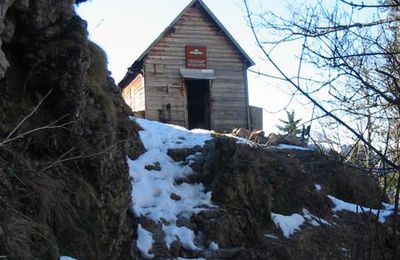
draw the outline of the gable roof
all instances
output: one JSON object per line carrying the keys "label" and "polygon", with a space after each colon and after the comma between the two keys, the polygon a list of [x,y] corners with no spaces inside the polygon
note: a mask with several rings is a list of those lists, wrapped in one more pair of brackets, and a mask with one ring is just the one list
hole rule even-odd
{"label": "gable roof", "polygon": [[211,11],[205,4],[202,0],[192,0],[181,12],[171,23],[159,36],[156,40],[151,43],[149,47],[143,52],[137,60],[141,60],[146,57],[146,56],[155,44],[157,44],[170,30],[177,22],[187,11],[190,8],[196,3],[199,3],[200,5],[212,19],[217,25],[224,33],[231,42],[246,59],[247,63],[248,61],[249,66],[255,65],[254,61],[252,60],[233,37],[223,25]]}
{"label": "gable roof", "polygon": [[214,22],[230,41],[233,45],[245,59],[248,67],[255,65],[254,61],[250,57],[233,37],[223,25],[206,5],[202,0],[192,0],[181,12],[164,30],[150,45],[139,57],[132,65],[128,70],[128,72],[122,81],[118,84],[120,87],[124,87],[131,81],[134,74],[136,75],[140,72],[142,64],[143,64],[143,60],[154,46],[163,38],[178,21],[194,4],[198,3],[203,9],[211,18],[213,22]]}

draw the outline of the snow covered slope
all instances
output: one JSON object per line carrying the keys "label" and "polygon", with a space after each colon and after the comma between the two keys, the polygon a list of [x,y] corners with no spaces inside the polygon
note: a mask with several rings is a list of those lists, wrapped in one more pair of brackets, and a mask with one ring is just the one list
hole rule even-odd
{"label": "snow covered slope", "polygon": [[[282,257],[274,247],[283,245],[291,256],[300,259],[312,257],[323,258],[327,256],[341,257],[344,249],[352,256],[356,232],[351,231],[365,228],[352,226],[348,223],[357,223],[357,212],[367,217],[375,217],[377,225],[386,225],[386,220],[393,214],[393,207],[386,204],[380,211],[340,200],[333,196],[344,195],[352,200],[373,201],[375,191],[363,192],[367,186],[373,188],[377,185],[366,177],[347,172],[343,167],[336,168],[318,152],[307,149],[290,146],[281,146],[270,149],[233,137],[198,129],[190,131],[185,128],[132,117],[141,126],[139,134],[146,151],[138,159],[128,161],[132,180],[132,210],[137,220],[137,238],[136,245],[142,258],[181,259],[215,259],[219,258],[248,259],[265,259]],[[324,250],[319,250],[320,245],[319,238],[330,237],[336,242],[325,243]],[[170,150],[183,152],[183,156],[174,157]],[[315,161],[323,166],[306,168]],[[341,186],[346,186],[350,195],[343,194]],[[342,235],[343,232],[351,232],[348,237]],[[318,248],[317,253],[307,247]],[[325,169],[324,159],[329,168]]]}
{"label": "snow covered slope", "polygon": [[[212,139],[210,131],[202,130],[196,130],[190,131],[185,128],[137,118],[136,121],[144,129],[139,133],[144,146],[147,151],[141,156],[137,160],[129,161],[130,173],[133,178],[133,185],[132,202],[134,214],[138,217],[144,216],[158,223],[163,223],[162,229],[165,233],[165,243],[168,248],[178,238],[185,248],[194,250],[198,248],[193,243],[194,236],[194,232],[186,227],[180,227],[176,226],[176,220],[180,217],[190,218],[191,215],[198,213],[203,210],[214,207],[211,202],[211,192],[205,193],[203,184],[196,184],[180,183],[176,181],[188,175],[193,173],[192,169],[187,165],[174,161],[167,153],[169,149],[186,148],[190,148],[198,145],[203,146],[206,141]],[[137,245],[143,256],[150,257],[153,256],[147,252],[151,249],[152,240],[151,235],[139,225],[138,228],[138,240]]]}

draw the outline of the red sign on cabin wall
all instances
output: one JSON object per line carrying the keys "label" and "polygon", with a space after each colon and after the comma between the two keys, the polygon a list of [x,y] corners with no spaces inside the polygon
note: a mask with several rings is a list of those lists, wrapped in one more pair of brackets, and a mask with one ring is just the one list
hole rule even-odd
{"label": "red sign on cabin wall", "polygon": [[186,67],[189,68],[202,69],[206,69],[207,67],[207,48],[204,46],[192,46],[188,45],[187,47],[186,45]]}

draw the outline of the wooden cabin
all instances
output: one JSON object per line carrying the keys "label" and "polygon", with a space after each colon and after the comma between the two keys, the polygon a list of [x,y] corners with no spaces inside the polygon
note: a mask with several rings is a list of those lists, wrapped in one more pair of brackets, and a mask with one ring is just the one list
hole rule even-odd
{"label": "wooden cabin", "polygon": [[[232,130],[237,127],[241,127],[249,129],[262,129],[262,110],[258,108],[250,108],[248,101],[247,68],[255,64],[221,23],[201,0],[193,0],[129,68],[127,73],[119,85],[122,89],[124,99],[134,112],[136,116],[182,126],[191,129],[195,128],[212,129],[218,131]],[[252,121],[256,121],[257,125],[252,125]]]}

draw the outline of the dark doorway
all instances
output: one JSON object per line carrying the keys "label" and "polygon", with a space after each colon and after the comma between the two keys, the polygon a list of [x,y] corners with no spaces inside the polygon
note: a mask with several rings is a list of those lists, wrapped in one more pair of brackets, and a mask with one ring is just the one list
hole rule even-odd
{"label": "dark doorway", "polygon": [[187,102],[188,116],[189,126],[188,124],[189,129],[199,128],[206,129],[210,129],[210,97],[209,80],[186,80]]}

